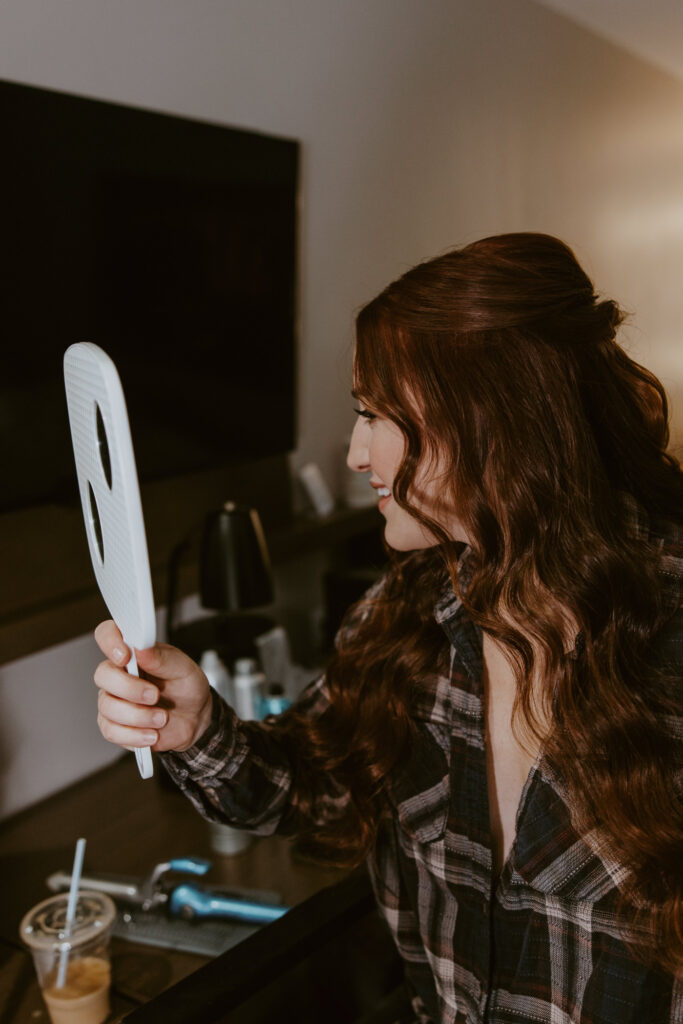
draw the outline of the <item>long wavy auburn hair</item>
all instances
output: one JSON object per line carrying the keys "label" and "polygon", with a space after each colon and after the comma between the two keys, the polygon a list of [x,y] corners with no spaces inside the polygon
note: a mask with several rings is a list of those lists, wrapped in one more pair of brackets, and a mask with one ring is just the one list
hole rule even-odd
{"label": "long wavy auburn hair", "polygon": [[[664,587],[661,558],[683,552],[652,546],[632,529],[634,506],[655,525],[662,517],[680,522],[683,505],[683,473],[668,449],[667,400],[660,381],[626,354],[614,338],[624,316],[612,300],[600,300],[568,246],[547,235],[524,233],[489,237],[419,265],[388,287],[358,314],[353,388],[369,409],[397,423],[405,438],[405,455],[392,489],[395,500],[428,528],[439,543],[429,550],[394,556],[384,589],[351,610],[326,674],[332,707],[317,723],[296,714],[282,719],[312,793],[317,771],[331,773],[350,794],[345,812],[309,835],[310,844],[339,862],[356,863],[371,852],[381,818],[388,813],[389,774],[407,756],[415,729],[410,710],[417,680],[444,669],[444,638],[433,618],[434,604],[449,578],[474,622],[505,646],[516,672],[517,692],[513,721],[519,736],[542,742],[546,762],[564,787],[577,831],[596,836],[628,870],[619,891],[628,937],[639,955],[673,972],[683,965],[683,833],[681,807],[681,739],[671,724],[680,713],[680,683],[654,655],[679,598]],[[459,548],[442,528],[443,515],[429,514],[415,482],[417,468],[438,458],[443,508],[454,510],[470,538],[474,571],[465,593],[460,590],[457,566]],[[573,657],[566,656],[568,632],[579,640]]]}

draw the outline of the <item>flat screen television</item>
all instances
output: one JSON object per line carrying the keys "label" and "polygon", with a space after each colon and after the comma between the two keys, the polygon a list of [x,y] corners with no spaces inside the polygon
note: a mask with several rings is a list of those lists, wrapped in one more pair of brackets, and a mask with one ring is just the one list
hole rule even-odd
{"label": "flat screen television", "polygon": [[62,376],[62,355],[70,343],[89,339],[104,348],[117,364],[126,395],[140,479],[147,482],[291,451],[296,439],[296,328],[298,145],[296,141],[7,82],[0,82],[1,161],[0,328],[0,512],[47,502],[72,502],[77,496]]}

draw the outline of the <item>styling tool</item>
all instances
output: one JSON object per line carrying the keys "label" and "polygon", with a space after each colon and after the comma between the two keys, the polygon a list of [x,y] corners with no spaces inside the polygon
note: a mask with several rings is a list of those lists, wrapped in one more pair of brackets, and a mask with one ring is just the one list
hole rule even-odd
{"label": "styling tool", "polygon": [[[215,956],[282,916],[288,911],[277,892],[252,889],[239,886],[207,886],[198,881],[211,867],[210,861],[195,857],[179,857],[160,863],[144,878],[102,873],[81,878],[81,884],[89,890],[106,894],[114,900],[118,909],[113,934],[133,942]],[[70,888],[73,876],[61,869],[45,880],[51,892],[62,892]]]}

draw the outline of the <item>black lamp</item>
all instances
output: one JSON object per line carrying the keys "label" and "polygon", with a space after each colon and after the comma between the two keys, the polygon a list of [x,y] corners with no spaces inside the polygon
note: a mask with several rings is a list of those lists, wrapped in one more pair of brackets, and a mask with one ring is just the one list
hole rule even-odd
{"label": "black lamp", "polygon": [[258,513],[255,509],[230,501],[207,515],[202,525],[199,553],[199,594],[202,607],[219,613],[186,623],[175,623],[178,574],[181,560],[198,531],[192,531],[173,551],[169,561],[167,631],[169,642],[179,647],[197,661],[206,649],[215,649],[229,666],[236,657],[255,655],[254,638],[274,627],[274,620],[250,610],[273,603],[273,590],[269,555]]}
{"label": "black lamp", "polygon": [[200,550],[200,599],[203,607],[223,611],[234,611],[271,604],[273,600],[273,592],[269,556],[259,517],[255,509],[227,502],[222,508],[209,514],[204,521]]}

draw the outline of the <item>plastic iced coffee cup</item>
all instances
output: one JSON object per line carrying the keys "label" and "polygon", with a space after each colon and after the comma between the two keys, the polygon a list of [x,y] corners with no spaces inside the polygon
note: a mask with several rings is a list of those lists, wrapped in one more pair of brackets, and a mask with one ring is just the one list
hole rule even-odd
{"label": "plastic iced coffee cup", "polygon": [[[26,914],[20,925],[20,936],[31,951],[40,987],[53,1024],[103,1024],[109,1014],[110,968],[110,934],[115,915],[115,904],[106,894],[81,889],[78,895],[74,920],[67,936],[66,927],[68,894],[62,894],[46,899]],[[62,965],[63,985],[59,985],[60,975],[59,966],[66,958],[66,971]]]}

